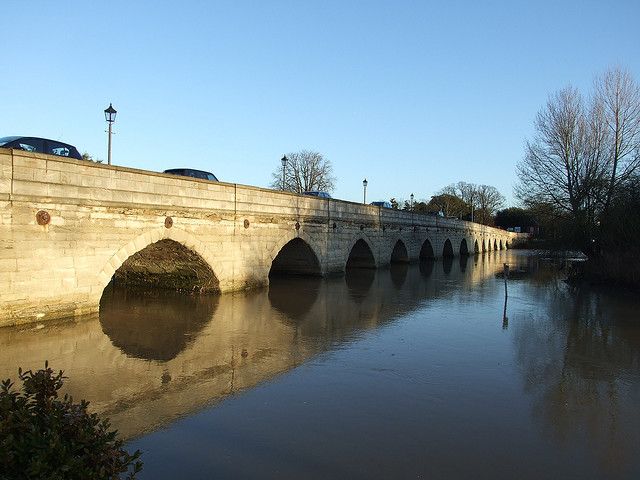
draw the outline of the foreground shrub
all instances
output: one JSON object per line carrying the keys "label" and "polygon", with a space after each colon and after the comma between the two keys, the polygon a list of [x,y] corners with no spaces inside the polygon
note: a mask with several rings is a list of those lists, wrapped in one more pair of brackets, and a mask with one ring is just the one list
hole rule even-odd
{"label": "foreground shrub", "polygon": [[119,479],[121,474],[132,480],[141,469],[140,450],[131,455],[122,448],[124,442],[117,438],[117,431],[109,431],[110,425],[107,419],[101,420],[96,413],[87,413],[88,401],[75,402],[66,394],[63,399],[58,399],[58,390],[63,386],[63,372],[54,373],[45,361],[45,368],[35,372],[19,370],[19,379],[23,382],[22,391],[14,391],[12,382],[8,379],[2,382],[0,389],[0,479],[38,479],[63,480],[86,479]]}

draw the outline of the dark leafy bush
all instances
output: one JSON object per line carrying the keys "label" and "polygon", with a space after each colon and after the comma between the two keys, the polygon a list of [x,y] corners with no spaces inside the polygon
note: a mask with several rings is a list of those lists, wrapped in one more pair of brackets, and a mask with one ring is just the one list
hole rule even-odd
{"label": "dark leafy bush", "polygon": [[123,441],[117,438],[117,431],[110,431],[109,421],[87,411],[88,401],[74,403],[72,398],[66,394],[61,400],[57,395],[65,378],[61,370],[56,375],[46,362],[45,368],[35,372],[19,370],[19,379],[23,382],[22,391],[15,391],[9,378],[0,385],[0,479],[38,479],[61,480],[118,479],[122,475],[132,480],[142,467],[139,450],[131,455],[123,449]]}

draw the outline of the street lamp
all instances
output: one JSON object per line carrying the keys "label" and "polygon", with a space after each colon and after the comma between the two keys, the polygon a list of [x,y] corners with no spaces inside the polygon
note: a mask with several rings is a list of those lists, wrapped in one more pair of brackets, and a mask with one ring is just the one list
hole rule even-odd
{"label": "street lamp", "polygon": [[366,204],[366,190],[368,183],[367,179],[365,178],[362,183],[363,187],[363,204]]}
{"label": "street lamp", "polygon": [[413,212],[413,210],[414,195],[412,192],[410,195],[410,208]]}
{"label": "street lamp", "polygon": [[286,190],[285,189],[285,177],[286,165],[288,160],[286,156],[287,155],[284,155],[281,160],[282,166],[282,191]]}
{"label": "street lamp", "polygon": [[105,119],[108,123],[108,165],[111,165],[111,152],[112,130],[112,124],[115,122],[117,111],[113,108],[111,102],[109,107],[104,110],[105,115]]}
{"label": "street lamp", "polygon": [[472,193],[470,197],[471,209],[471,222],[474,222],[474,194]]}

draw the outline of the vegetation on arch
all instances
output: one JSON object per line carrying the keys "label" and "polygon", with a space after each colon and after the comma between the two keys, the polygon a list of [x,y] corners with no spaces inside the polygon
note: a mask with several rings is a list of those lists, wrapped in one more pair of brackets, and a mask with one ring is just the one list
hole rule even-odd
{"label": "vegetation on arch", "polygon": [[282,162],[274,170],[272,174],[272,182],[269,186],[274,189],[283,189],[290,192],[301,193],[308,191],[320,191],[332,193],[335,188],[336,179],[333,175],[333,170],[331,162],[320,153],[308,150],[300,150],[302,151],[288,153],[285,155],[287,160],[283,169]]}
{"label": "vegetation on arch", "polygon": [[35,372],[19,370],[18,376],[22,384],[21,391],[14,390],[10,379],[4,380],[0,387],[0,479],[22,479],[77,480],[91,479],[106,480],[121,478],[133,479],[142,468],[139,450],[131,455],[123,449],[123,441],[117,438],[117,432],[110,430],[109,421],[87,411],[88,401],[75,402],[67,395],[58,399],[58,393],[65,379],[62,370],[55,374],[45,361],[45,368]]}

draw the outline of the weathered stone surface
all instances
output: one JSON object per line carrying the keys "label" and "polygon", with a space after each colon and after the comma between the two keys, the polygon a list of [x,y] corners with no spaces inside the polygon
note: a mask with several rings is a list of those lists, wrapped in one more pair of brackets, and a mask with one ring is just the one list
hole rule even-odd
{"label": "weathered stone surface", "polygon": [[[448,239],[454,255],[459,254],[464,241],[470,253],[505,248],[520,237],[516,234],[467,222],[422,215],[337,200],[329,200],[234,184],[219,183],[0,148],[0,326],[52,319],[97,310],[101,293],[118,269],[134,255],[128,275],[171,287],[171,280],[153,280],[148,259],[135,255],[156,242],[164,241],[162,266],[180,285],[224,292],[244,289],[266,284],[274,259],[291,240],[307,246],[317,259],[320,274],[343,273],[354,245],[364,242],[370,250],[374,267],[389,264],[395,247],[405,249],[408,261],[416,261],[428,243],[435,257],[441,256]],[[277,265],[280,271],[300,270],[306,255],[290,250]],[[39,210],[47,211],[51,219],[48,225],[38,225],[36,215]],[[181,248],[165,249],[169,240]],[[165,217],[172,217],[171,228],[165,226]],[[182,256],[177,254],[183,247],[188,253]],[[305,273],[316,273],[315,266]]]}

